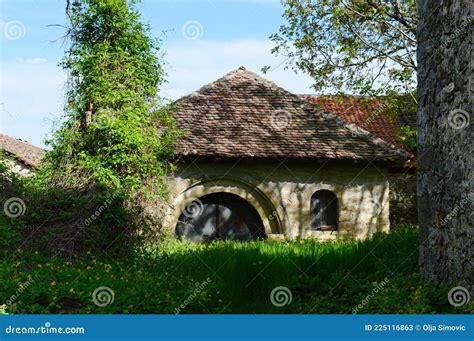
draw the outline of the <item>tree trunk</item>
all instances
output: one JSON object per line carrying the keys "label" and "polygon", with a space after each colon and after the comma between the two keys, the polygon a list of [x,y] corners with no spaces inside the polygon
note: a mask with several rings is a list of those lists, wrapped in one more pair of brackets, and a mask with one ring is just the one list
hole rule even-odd
{"label": "tree trunk", "polygon": [[84,115],[82,121],[82,129],[83,133],[87,133],[88,131],[88,129],[92,121],[92,113],[93,107],[92,103],[89,103],[87,109],[84,113]]}
{"label": "tree trunk", "polygon": [[474,90],[473,47],[474,6],[472,0],[418,0],[418,95],[419,99],[418,112],[418,160],[419,164],[418,181],[418,199],[420,230],[420,262],[422,274],[428,279],[438,283],[463,286],[469,290],[472,297],[474,288],[473,256],[474,242],[474,172],[473,123],[473,94]]}

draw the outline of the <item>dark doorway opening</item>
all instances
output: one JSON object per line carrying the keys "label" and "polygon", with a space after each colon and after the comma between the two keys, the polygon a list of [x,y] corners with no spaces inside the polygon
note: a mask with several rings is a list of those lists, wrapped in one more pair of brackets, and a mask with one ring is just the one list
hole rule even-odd
{"label": "dark doorway opening", "polygon": [[210,242],[216,240],[232,240],[249,241],[265,238],[265,234],[262,220],[254,207],[245,200],[236,195],[227,193],[213,193],[202,197],[188,204],[180,216],[176,228],[176,234],[178,238],[184,238],[196,242]]}

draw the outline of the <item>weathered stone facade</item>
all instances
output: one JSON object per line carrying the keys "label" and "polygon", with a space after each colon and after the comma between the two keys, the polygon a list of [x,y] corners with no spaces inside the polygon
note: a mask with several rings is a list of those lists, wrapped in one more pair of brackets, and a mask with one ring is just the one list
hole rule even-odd
{"label": "weathered stone facade", "polygon": [[[246,200],[255,208],[262,219],[267,238],[286,238],[290,239],[311,237],[320,239],[351,238],[365,239],[369,237],[375,232],[388,232],[390,228],[389,215],[389,194],[388,175],[383,167],[376,167],[372,165],[353,165],[346,163],[290,162],[283,164],[267,161],[257,161],[225,162],[204,162],[181,165],[169,182],[170,194],[174,199],[164,225],[174,230],[180,215],[189,203],[207,194],[221,192],[235,194]],[[339,216],[338,231],[315,231],[310,229],[310,206],[311,196],[317,191],[323,189],[335,192],[339,205]]]}
{"label": "weathered stone facade", "polygon": [[415,170],[408,170],[398,173],[391,173],[389,177],[390,189],[390,221],[392,229],[401,227],[412,226],[418,226],[417,197],[417,178]]}
{"label": "weathered stone facade", "polygon": [[472,121],[473,117],[473,93],[474,89],[473,50],[474,3],[470,0],[418,0],[418,94],[419,98],[418,119],[418,159],[419,163],[418,186],[418,195],[420,230],[420,261],[422,272],[428,279],[438,282],[463,285],[474,293],[474,199],[474,153]]}
{"label": "weathered stone facade", "polygon": [[388,231],[390,227],[388,168],[403,166],[410,156],[377,136],[284,89],[254,73],[241,67],[177,101],[174,106],[173,115],[179,127],[186,135],[175,144],[179,167],[169,184],[172,206],[164,224],[172,230],[176,229],[177,237],[200,242],[207,242],[218,239],[253,240],[264,237],[290,239],[312,237],[320,239],[349,238],[367,238],[377,231]]}
{"label": "weathered stone facade", "polygon": [[12,157],[13,158],[5,158],[0,162],[2,162],[8,167],[10,171],[21,176],[30,176],[35,172],[35,168],[31,167],[20,161],[19,161]]}

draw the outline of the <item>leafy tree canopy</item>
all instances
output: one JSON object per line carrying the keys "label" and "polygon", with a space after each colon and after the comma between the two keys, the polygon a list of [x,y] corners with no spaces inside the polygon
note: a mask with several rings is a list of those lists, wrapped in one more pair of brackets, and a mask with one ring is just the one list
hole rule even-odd
{"label": "leafy tree canopy", "polygon": [[385,93],[392,91],[405,92],[414,90],[414,74],[416,70],[416,0],[285,0],[284,24],[280,27],[279,32],[270,37],[277,45],[271,52],[288,56],[287,65],[308,73],[314,80],[315,91],[348,91],[361,94],[372,92],[376,88]]}
{"label": "leafy tree canopy", "polygon": [[[271,53],[287,56],[285,67],[290,67],[297,71],[303,71],[313,78],[315,91],[321,93],[349,93],[368,96],[384,96],[387,101],[386,106],[390,116],[396,115],[402,105],[413,109],[416,105],[415,95],[416,51],[416,0],[285,0],[284,22],[279,31],[270,37],[276,45]],[[401,132],[407,132],[413,136],[414,130],[407,127]],[[268,71],[270,67],[264,67],[263,72]]]}

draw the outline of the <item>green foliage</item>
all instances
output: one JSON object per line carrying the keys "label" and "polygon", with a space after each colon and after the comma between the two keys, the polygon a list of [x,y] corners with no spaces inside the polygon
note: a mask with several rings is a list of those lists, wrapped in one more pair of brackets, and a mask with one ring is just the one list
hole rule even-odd
{"label": "green foliage", "polygon": [[400,95],[390,90],[387,95],[383,97],[386,113],[392,120],[399,120],[398,136],[403,145],[409,150],[416,153],[417,141],[416,112],[417,110],[416,91],[405,95]]}
{"label": "green foliage", "polygon": [[[66,11],[70,22],[67,34],[68,48],[61,64],[68,75],[64,120],[47,142],[52,148],[48,151],[36,176],[13,183],[11,196],[18,197],[25,201],[27,209],[24,215],[14,219],[1,217],[0,243],[12,250],[21,244],[21,249],[26,252],[40,251],[44,253],[70,258],[86,249],[107,249],[110,254],[124,255],[149,237],[159,234],[159,206],[166,198],[165,175],[172,169],[173,143],[180,134],[170,114],[170,108],[163,109],[164,101],[159,97],[158,88],[164,81],[164,72],[161,63],[160,42],[149,36],[149,27],[142,23],[134,0],[67,0]],[[153,199],[156,217],[145,213],[145,207]]]}
{"label": "green foliage", "polygon": [[[4,206],[7,200],[11,198],[18,197],[18,193],[17,189],[22,179],[12,172],[10,170],[7,164],[9,160],[0,150],[0,199],[1,209],[5,210]],[[21,232],[23,229],[23,223],[18,221],[12,223],[10,218],[3,211],[0,215],[0,254],[11,247],[13,245],[17,244],[21,239]]]}
{"label": "green foliage", "polygon": [[308,1],[290,0],[285,2],[284,23],[277,32],[270,37],[276,44],[273,53],[287,56],[289,65],[310,75],[314,80],[314,90],[353,92],[360,94],[386,94],[391,91],[398,93],[407,93],[414,90],[416,66],[416,29],[417,21],[415,0],[378,0],[356,1],[328,0],[314,0]]}
{"label": "green foliage", "polygon": [[413,148],[416,147],[417,143],[417,130],[415,127],[407,126],[400,126],[398,133],[399,137],[403,144],[409,148]]}
{"label": "green foliage", "polygon": [[[371,240],[346,242],[342,241],[323,243],[310,240],[289,242],[261,241],[248,243],[234,242],[218,242],[206,245],[169,241],[159,248],[143,249],[132,257],[118,260],[107,256],[102,248],[71,261],[34,254],[21,254],[0,263],[0,303],[5,301],[18,289],[18,283],[32,279],[32,283],[14,303],[6,308],[8,313],[174,313],[185,301],[189,303],[179,311],[185,313],[350,313],[373,291],[375,284],[387,279],[387,283],[357,313],[462,313],[473,312],[473,305],[455,308],[447,302],[447,289],[424,284],[418,272],[418,234],[416,228],[377,235]],[[278,307],[271,304],[270,293],[276,286],[286,286],[291,290],[293,298],[289,305]],[[112,289],[115,296],[114,303],[104,307],[95,306],[92,300],[93,291],[102,285]]]}
{"label": "green foliage", "polygon": [[179,134],[168,110],[159,109],[161,104],[158,94],[158,86],[164,83],[164,73],[161,63],[159,42],[149,36],[149,27],[140,21],[140,16],[135,7],[137,1],[117,0],[69,0],[67,8],[70,24],[68,35],[71,43],[61,64],[69,75],[65,121],[48,142],[52,147],[46,158],[46,164],[43,175],[66,187],[99,185],[110,188],[164,194],[162,178],[171,167],[172,143]]}
{"label": "green foliage", "polygon": [[[392,117],[402,116],[410,109],[412,114],[416,112],[417,101],[414,95],[416,84],[416,28],[417,24],[416,7],[416,0],[365,0],[357,1],[335,0],[314,0],[308,1],[290,0],[284,2],[285,10],[283,15],[285,22],[276,33],[269,37],[277,44],[271,51],[287,57],[286,67],[291,67],[296,71],[301,71],[311,76],[314,81],[313,87],[317,92],[346,93],[382,98],[388,115]],[[409,149],[414,151],[416,144],[416,127],[407,125],[400,129],[399,135],[402,142]],[[261,70],[266,73],[270,68],[266,66]]]}
{"label": "green foliage", "polygon": [[158,226],[142,218],[142,206],[130,200],[130,195],[121,190],[114,190],[98,186],[87,188],[65,188],[54,185],[46,186],[43,179],[35,177],[19,177],[7,170],[0,177],[0,204],[5,205],[10,199],[21,203],[22,211],[19,216],[10,216],[6,214],[0,214],[0,255],[5,254],[11,255],[20,250],[27,253],[39,251],[46,255],[70,258],[85,250],[106,249],[110,255],[121,256],[131,253],[134,248],[156,237],[160,232]]}
{"label": "green foliage", "polygon": [[1,214],[0,219],[0,249],[3,251],[7,249],[12,245],[16,245],[20,240],[20,235],[18,229],[11,225],[9,222],[7,217]]}

